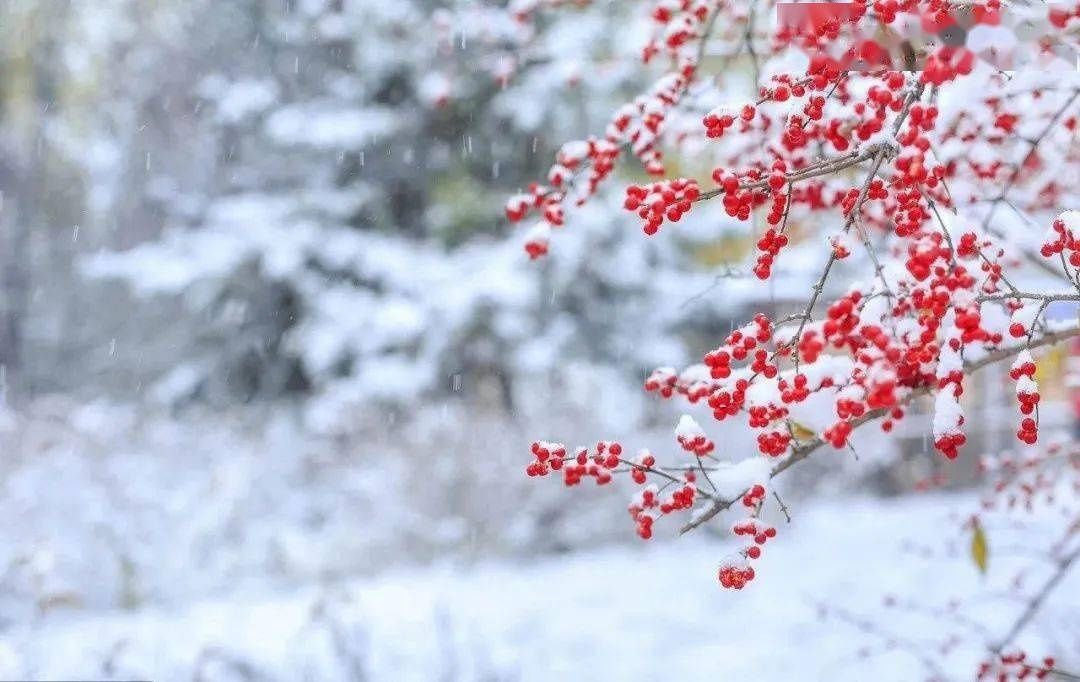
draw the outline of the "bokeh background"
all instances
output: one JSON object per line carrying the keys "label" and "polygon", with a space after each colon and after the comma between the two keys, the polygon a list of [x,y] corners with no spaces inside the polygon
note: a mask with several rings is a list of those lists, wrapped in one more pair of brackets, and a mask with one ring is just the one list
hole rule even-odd
{"label": "bokeh background", "polygon": [[[892,440],[862,433],[853,453],[826,453],[785,480],[781,489],[793,515],[751,589],[731,595],[716,587],[715,564],[732,549],[721,529],[678,540],[673,525],[644,546],[626,514],[627,488],[572,490],[523,475],[533,438],[582,443],[611,438],[669,453],[677,411],[642,395],[641,381],[654,366],[688,364],[755,311],[780,312],[801,304],[816,269],[796,245],[770,285],[745,275],[754,235],[710,206],[654,240],[621,215],[617,190],[573,214],[551,258],[531,264],[502,212],[504,199],[543,176],[559,144],[600,131],[611,112],[656,75],[638,64],[647,18],[632,3],[600,2],[543,16],[536,33],[494,3],[415,0],[0,0],[0,579],[0,678],[313,680],[724,679],[919,679],[939,657],[943,677],[967,679],[986,642],[945,611],[1000,630],[1021,606],[996,597],[1029,562],[1046,517],[991,527],[993,569],[983,578],[967,558],[965,520],[977,507],[974,459],[946,471],[927,443],[928,422],[915,415]],[[1001,375],[988,372],[966,394],[979,424],[972,450],[1010,446],[1013,417]],[[1080,586],[1073,581],[1023,635],[1034,650],[1078,651]],[[1044,423],[1071,430],[1066,350],[1040,363]],[[727,73],[736,102],[754,93],[749,67],[737,54],[706,57]],[[726,458],[753,455],[751,436],[736,428],[710,430]]]}

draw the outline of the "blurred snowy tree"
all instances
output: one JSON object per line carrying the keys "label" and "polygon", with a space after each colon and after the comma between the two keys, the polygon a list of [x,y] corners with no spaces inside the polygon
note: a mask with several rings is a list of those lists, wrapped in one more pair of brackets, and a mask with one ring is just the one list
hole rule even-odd
{"label": "blurred snowy tree", "polygon": [[[0,221],[3,228],[0,360],[13,393],[32,394],[61,389],[96,388],[117,369],[116,338],[124,333],[130,312],[97,287],[77,286],[73,258],[95,248],[135,243],[160,231],[161,214],[145,190],[160,158],[172,163],[191,156],[191,147],[177,153],[178,142],[195,138],[183,95],[205,54],[187,50],[188,35],[200,2],[161,2],[151,7],[129,0],[75,0],[58,4],[15,0],[0,7]],[[143,358],[129,352],[124,363],[136,372]]]}
{"label": "blurred snowy tree", "polygon": [[[679,314],[657,321],[646,282],[685,259],[684,248],[636,240],[609,211],[586,212],[569,242],[578,241],[540,271],[520,268],[519,238],[503,239],[504,222],[491,198],[521,187],[539,172],[560,137],[594,129],[612,104],[640,85],[628,76],[637,45],[605,30],[615,12],[631,32],[645,30],[644,18],[607,4],[561,14],[541,33],[499,11],[468,2],[449,9],[422,2],[261,2],[254,0],[191,11],[191,38],[203,54],[190,136],[146,182],[146,191],[163,205],[167,223],[161,237],[129,249],[95,253],[84,268],[91,276],[123,279],[138,295],[182,298],[197,330],[193,342],[176,341],[153,391],[168,402],[194,397],[254,399],[314,390],[309,412],[316,426],[330,427],[354,406],[376,400],[398,405],[422,394],[468,391],[513,410],[518,376],[574,372],[570,359],[611,366],[617,358],[637,371],[681,350],[670,333]],[[587,256],[598,248],[611,255],[601,262]],[[582,79],[600,69],[605,79]]]}

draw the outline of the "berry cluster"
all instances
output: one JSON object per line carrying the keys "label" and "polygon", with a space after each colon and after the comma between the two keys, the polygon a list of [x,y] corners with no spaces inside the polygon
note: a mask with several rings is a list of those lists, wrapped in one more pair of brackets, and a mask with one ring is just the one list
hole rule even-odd
{"label": "berry cluster", "polygon": [[660,0],[654,8],[651,15],[653,20],[659,25],[658,35],[645,46],[642,53],[642,61],[648,63],[658,52],[665,51],[676,61],[687,61],[687,46],[692,46],[701,35],[702,26],[709,16],[714,5],[703,0]]}
{"label": "berry cluster", "polygon": [[689,403],[694,404],[709,397],[713,389],[708,369],[703,365],[696,365],[688,368],[679,375],[674,368],[664,367],[654,369],[644,383],[644,387],[647,392],[657,392],[661,397],[670,398],[676,393],[686,398]]}
{"label": "berry cluster", "polygon": [[1062,5],[1050,6],[1048,14],[1048,21],[1055,27],[1064,30],[1072,19],[1080,19],[1080,5],[1077,5],[1070,9]]}
{"label": "berry cluster", "polygon": [[[793,16],[790,11],[779,10],[780,27],[774,39],[780,44],[796,44],[806,49],[821,48],[837,40],[845,23],[855,23],[865,15],[867,7],[862,3],[853,3],[838,6],[819,7],[809,4]],[[814,52],[823,56],[823,52]]]}
{"label": "berry cluster", "polygon": [[826,337],[834,337],[847,335],[854,331],[861,319],[858,312],[858,306],[862,296],[861,292],[856,290],[840,298],[828,307],[827,314],[827,319],[823,326],[822,330]]}
{"label": "berry cluster", "polygon": [[749,387],[749,379],[740,377],[734,383],[733,387],[718,387],[709,395],[708,406],[713,409],[713,417],[718,421],[723,421],[726,417],[737,415],[744,408],[746,399],[746,392]]}
{"label": "berry cluster", "polygon": [[[571,487],[580,484],[585,477],[593,477],[598,486],[610,483],[615,472],[629,473],[631,480],[642,488],[635,493],[628,507],[638,535],[644,539],[651,539],[653,522],[661,516],[691,509],[700,491],[696,486],[696,474],[692,467],[680,467],[673,469],[658,469],[655,456],[648,450],[642,450],[632,459],[623,459],[623,445],[614,441],[599,441],[592,451],[581,446],[569,457],[563,444],[536,440],[531,447],[533,459],[526,468],[527,475],[541,478],[554,471],[562,470],[565,485]],[[676,438],[684,449],[701,458],[715,447],[690,416],[683,416],[675,430]],[[647,482],[652,475],[664,481],[663,489]],[[750,498],[757,503],[764,494],[762,487],[759,495]]]}
{"label": "berry cluster", "polygon": [[647,485],[636,494],[628,507],[628,511],[635,524],[636,533],[643,539],[651,539],[653,522],[661,515],[666,515],[677,511],[690,509],[694,502],[696,489],[694,483],[696,478],[694,472],[684,472],[682,485],[676,488],[665,497],[661,497],[658,487],[653,484]]}
{"label": "berry cluster", "polygon": [[554,226],[562,226],[564,219],[561,204],[562,195],[551,188],[535,183],[531,183],[527,193],[515,195],[508,200],[505,206],[505,212],[508,219],[512,222],[520,222],[533,210],[539,211],[546,222]]}
{"label": "berry cluster", "polygon": [[[592,137],[564,144],[556,156],[556,161],[548,171],[549,186],[531,185],[528,193],[513,196],[506,205],[506,215],[511,222],[519,222],[532,210],[540,210],[544,222],[551,227],[560,227],[564,221],[563,206],[570,195],[578,206],[595,194],[612,173],[623,148],[627,148],[642,164],[647,173],[658,176],[664,173],[663,157],[658,142],[667,113],[677,105],[693,74],[693,64],[686,64],[679,72],[667,74],[659,79],[649,91],[617,109],[608,125],[603,138]],[[534,229],[527,238],[526,249],[532,259],[546,254],[548,233],[537,239]],[[690,209],[680,201],[675,203],[680,215]]]}
{"label": "berry cluster", "polygon": [[759,451],[763,454],[772,457],[779,457],[787,453],[792,437],[789,432],[777,429],[771,429],[757,435],[757,442]]}
{"label": "berry cluster", "polygon": [[771,88],[764,87],[760,88],[759,93],[760,97],[764,101],[770,100],[774,102],[781,103],[788,101],[793,96],[798,98],[805,97],[807,90],[805,84],[801,83],[794,83],[791,74],[778,74],[772,78],[778,84]]}
{"label": "berry cluster", "polygon": [[1021,420],[1020,427],[1016,434],[1018,439],[1023,442],[1030,445],[1036,443],[1038,439],[1038,426],[1036,420],[1030,417],[1026,417]]}
{"label": "berry cluster", "polygon": [[746,560],[727,560],[720,565],[718,572],[718,577],[720,585],[725,588],[739,590],[743,589],[747,583],[753,580],[755,576],[755,571]]}
{"label": "berry cluster", "polygon": [[1024,337],[1027,333],[1027,331],[1022,323],[1017,321],[1015,321],[1010,323],[1009,330],[1009,334],[1014,338],[1020,338]]}
{"label": "berry cluster", "polygon": [[758,559],[761,555],[761,547],[769,540],[776,537],[776,529],[772,525],[764,523],[756,518],[747,518],[733,525],[732,532],[737,536],[745,536],[753,540],[753,544],[748,545],[743,551],[746,557],[750,559]]}
{"label": "berry cluster", "polygon": [[806,374],[795,373],[790,383],[786,378],[782,378],[777,382],[777,387],[780,392],[780,398],[783,403],[798,403],[808,398],[810,394],[810,390],[808,386],[808,378]]}
{"label": "berry cluster", "polygon": [[737,118],[724,108],[717,109],[705,115],[702,119],[702,123],[706,130],[706,137],[715,139],[723,136],[725,130],[733,127],[737,120],[741,122],[743,131],[749,129],[749,125],[754,119],[757,113],[755,105],[747,104],[742,109]]}
{"label": "berry cluster", "polygon": [[[1021,413],[1026,416],[1021,421],[1021,425],[1017,433],[1018,439],[1030,445],[1037,441],[1037,409],[1040,398],[1038,386],[1034,378],[1036,366],[1029,352],[1025,350],[1018,354],[1009,372],[1010,376],[1016,383],[1016,393]],[[1036,418],[1027,417],[1035,412]]]}
{"label": "berry cluster", "polygon": [[[766,492],[765,487],[760,484],[754,484],[743,496],[741,501],[744,507],[755,509],[760,505],[764,498]],[[736,535],[744,534],[737,525],[734,531]],[[775,536],[775,531],[772,532]]]}
{"label": "berry cluster", "polygon": [[808,329],[801,337],[798,341],[798,346],[797,350],[798,356],[803,362],[812,364],[816,362],[824,349],[825,345],[821,339],[821,335],[814,329]]}
{"label": "berry cluster", "polygon": [[970,74],[975,64],[975,54],[967,48],[944,45],[939,48],[927,58],[924,68],[920,75],[920,82],[930,85],[939,86],[960,76]]}
{"label": "berry cluster", "polygon": [[644,383],[644,389],[648,392],[658,392],[663,398],[670,398],[676,389],[676,385],[678,380],[678,374],[674,368],[666,367],[662,367],[654,369]]}
{"label": "berry cluster", "polygon": [[648,186],[631,185],[627,187],[624,208],[637,213],[639,217],[645,221],[643,229],[647,235],[652,235],[659,231],[665,219],[671,222],[678,222],[683,215],[690,211],[692,204],[700,195],[700,190],[695,180],[676,179],[674,180],[654,183]]}
{"label": "berry cluster", "polygon": [[[731,376],[731,360],[740,361],[745,360],[752,351],[757,348],[758,344],[769,341],[773,333],[773,327],[771,321],[762,314],[757,314],[754,319],[753,323],[742,328],[732,331],[725,340],[724,345],[705,354],[703,362],[709,369],[711,377],[715,379],[722,379]],[[760,356],[755,354],[755,362],[760,362]]]}
{"label": "berry cluster", "polygon": [[700,425],[689,415],[682,415],[675,430],[676,438],[681,447],[686,451],[694,454],[699,457],[705,456],[714,450],[715,444],[708,438]]}
{"label": "berry cluster", "polygon": [[770,227],[757,242],[757,248],[762,252],[758,257],[753,270],[754,274],[761,280],[767,280],[770,276],[773,263],[782,248],[788,244],[788,237],[775,229]]}
{"label": "berry cluster", "polygon": [[598,441],[594,452],[590,454],[587,448],[581,447],[576,450],[573,457],[567,457],[565,446],[560,443],[552,443],[544,441],[532,442],[531,450],[535,459],[527,466],[526,473],[530,476],[545,476],[553,471],[563,470],[565,485],[569,487],[579,484],[586,476],[594,478],[598,485],[604,485],[612,481],[612,470],[619,466],[623,447],[617,442]]}
{"label": "berry cluster", "polygon": [[1040,250],[1041,255],[1047,259],[1059,254],[1075,267],[1080,267],[1080,241],[1076,238],[1074,229],[1080,228],[1080,211],[1067,211],[1054,220],[1051,227],[1048,231]]}
{"label": "berry cluster", "polygon": [[551,471],[556,471],[562,469],[566,456],[566,450],[564,444],[542,441],[532,442],[531,450],[535,460],[526,467],[526,473],[530,476],[545,476]]}
{"label": "berry cluster", "polygon": [[549,247],[551,232],[550,224],[545,222],[538,222],[529,230],[526,236],[525,249],[531,261],[547,254]]}
{"label": "berry cluster", "polygon": [[[610,482],[614,473],[628,473],[633,483],[640,487],[631,497],[627,509],[634,523],[636,534],[643,539],[652,538],[655,521],[663,516],[691,509],[701,496],[714,500],[730,499],[729,506],[739,502],[749,516],[733,526],[734,536],[747,538],[750,542],[740,551],[738,561],[726,562],[721,583],[728,587],[741,587],[752,578],[747,561],[760,558],[763,544],[776,536],[776,528],[758,519],[765,502],[767,481],[771,470],[765,459],[755,457],[735,463],[717,462],[706,467],[700,459],[692,466],[660,467],[651,451],[643,449],[633,458],[623,458],[623,447],[616,441],[600,441],[592,451],[581,446],[569,457],[563,444],[537,440],[532,445],[533,460],[526,469],[529,476],[545,476],[552,471],[563,470],[566,486],[578,485],[587,475],[593,477],[599,486]],[[712,443],[693,419],[684,414],[675,429],[675,437],[683,449],[699,458],[704,452],[712,449]],[[703,492],[697,486],[699,472],[708,479],[713,494]]]}
{"label": "berry cluster", "polygon": [[[733,534],[737,536],[745,536],[753,541],[742,549],[737,556],[724,561],[719,568],[718,576],[721,586],[728,589],[741,589],[755,577],[755,570],[749,565],[749,561],[759,559],[762,554],[762,546],[770,539],[776,537],[776,529],[772,526],[761,521],[756,518],[751,517],[735,523],[732,528]],[[764,488],[758,484],[752,490],[761,492],[757,499],[764,496]],[[745,505],[747,497],[743,497]]]}
{"label": "berry cluster", "polygon": [[960,237],[956,244],[956,256],[959,258],[965,258],[969,259],[974,258],[978,255],[979,249],[977,244],[978,238],[974,232],[965,232]]}
{"label": "berry cluster", "polygon": [[1055,659],[1047,656],[1040,661],[1029,661],[1024,651],[1012,653],[1003,653],[987,661],[982,662],[978,668],[977,679],[998,682],[1008,682],[1028,680],[1041,680],[1047,677],[1054,669]]}
{"label": "berry cluster", "polygon": [[632,481],[640,485],[645,485],[647,472],[655,466],[656,462],[655,458],[649,450],[643,449],[633,461],[633,465],[630,472]]}
{"label": "berry cluster", "polygon": [[835,422],[835,423],[826,428],[823,434],[824,439],[836,449],[840,449],[844,447],[853,430],[852,424],[848,421],[842,421]]}
{"label": "berry cluster", "polygon": [[961,333],[959,340],[962,345],[969,345],[978,341],[989,341],[992,333],[982,326],[982,315],[979,307],[973,306],[969,308],[957,308],[953,323]]}
{"label": "berry cluster", "polygon": [[767,427],[775,421],[784,418],[788,415],[788,411],[786,407],[769,404],[764,405],[751,405],[747,407],[748,421],[748,425],[752,428],[763,428]]}
{"label": "berry cluster", "polygon": [[619,146],[610,139],[599,139],[592,137],[585,140],[565,143],[556,154],[556,162],[548,171],[548,182],[561,192],[575,176],[587,168],[588,176],[588,193],[594,192],[598,184],[612,172],[619,154]]}

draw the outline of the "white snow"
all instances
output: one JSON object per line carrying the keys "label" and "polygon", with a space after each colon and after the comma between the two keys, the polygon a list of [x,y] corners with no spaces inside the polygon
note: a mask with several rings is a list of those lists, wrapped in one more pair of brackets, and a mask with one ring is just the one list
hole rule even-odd
{"label": "white snow", "polygon": [[683,414],[679,419],[674,431],[676,438],[681,439],[691,440],[705,435],[704,431],[694,418],[689,415]]}
{"label": "white snow", "polygon": [[734,464],[722,465],[720,469],[714,472],[710,472],[710,477],[716,488],[717,495],[723,499],[735,499],[756,483],[768,487],[772,464],[765,456],[753,455]]}
{"label": "white snow", "polygon": [[1025,375],[1020,377],[1016,382],[1016,394],[1035,394],[1039,392],[1039,389],[1036,381]]}
{"label": "white snow", "polygon": [[[996,549],[1009,541],[1008,524],[986,526],[992,549],[989,574],[983,579],[961,549],[968,540],[958,517],[975,499],[930,497],[889,504],[865,500],[842,500],[817,508],[795,507],[792,524],[778,523],[778,534],[754,565],[758,577],[742,592],[721,591],[714,572],[718,561],[733,551],[737,543],[700,535],[523,563],[487,563],[401,571],[375,579],[331,581],[294,591],[247,590],[170,609],[148,608],[138,612],[58,613],[39,621],[10,624],[0,636],[0,675],[42,678],[101,676],[190,679],[201,669],[207,680],[232,680],[244,666],[270,679],[356,680],[382,681],[504,679],[650,680],[655,679],[859,680],[906,681],[928,677],[916,657],[902,647],[883,646],[889,636],[918,643],[918,652],[940,658],[942,670],[952,679],[970,679],[985,651],[976,633],[939,657],[940,649],[950,634],[966,632],[944,605],[956,601],[956,612],[1000,635],[1019,612],[1020,605],[978,597],[987,590],[1007,591],[1010,578],[1026,562]],[[1075,629],[1080,575],[1073,575],[1057,588],[1045,611],[1017,640],[1034,655],[1057,653],[1063,669],[1075,669],[1079,656],[1055,647],[1064,629]],[[867,618],[885,629],[882,637],[866,634],[841,620],[822,616],[821,606]],[[1046,574],[1037,564],[1029,575],[1034,585]],[[918,605],[945,609],[944,614],[918,612]],[[899,606],[885,606],[887,596],[896,596]]]}
{"label": "white snow", "polygon": [[958,399],[954,395],[952,387],[950,386],[937,392],[935,399],[935,405],[933,421],[933,433],[936,438],[958,432],[960,421],[963,417],[963,410]]}
{"label": "white snow", "polygon": [[943,378],[948,376],[950,372],[963,370],[963,360],[959,353],[946,344],[942,349],[939,355],[937,374],[937,378]]}
{"label": "white snow", "polygon": [[1011,369],[1016,369],[1027,363],[1034,363],[1034,360],[1029,350],[1026,349],[1019,352],[1016,356],[1011,365]]}

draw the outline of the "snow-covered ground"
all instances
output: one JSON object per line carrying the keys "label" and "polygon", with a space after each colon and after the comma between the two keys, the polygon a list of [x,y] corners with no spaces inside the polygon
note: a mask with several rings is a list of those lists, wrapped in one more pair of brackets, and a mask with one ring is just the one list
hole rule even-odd
{"label": "snow-covered ground", "polygon": [[[1049,569],[1033,560],[1034,548],[1052,540],[1049,514],[1036,522],[988,521],[991,554],[989,574],[983,579],[966,555],[968,537],[961,521],[976,505],[973,497],[932,494],[888,502],[867,499],[839,500],[797,509],[758,563],[758,579],[742,592],[721,591],[713,574],[718,560],[733,547],[705,534],[516,563],[498,562],[391,571],[381,577],[294,589],[248,588],[180,607],[100,612],[55,610],[34,624],[9,622],[0,635],[0,677],[149,679],[400,680],[914,680],[932,675],[919,658],[936,660],[947,679],[972,679],[986,643],[1002,633],[1023,608],[1008,587],[1020,567],[1031,566],[1020,593],[1029,592],[1044,581]],[[1056,654],[1063,669],[1080,669],[1080,574],[1060,584],[1040,614],[1016,641],[1034,655]],[[849,620],[866,617],[881,632],[863,632]],[[957,633],[961,642],[943,655],[941,649]],[[848,614],[823,617],[822,605]]]}

